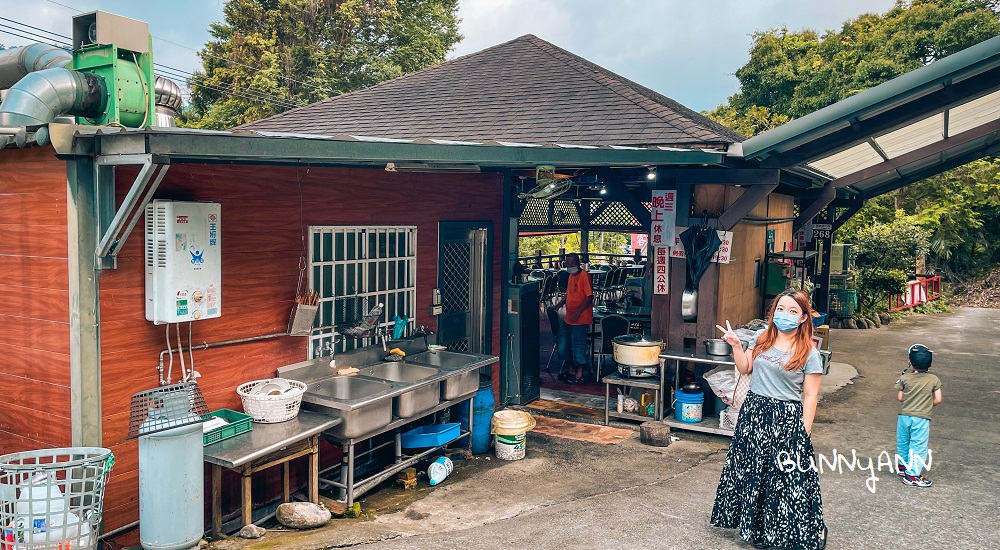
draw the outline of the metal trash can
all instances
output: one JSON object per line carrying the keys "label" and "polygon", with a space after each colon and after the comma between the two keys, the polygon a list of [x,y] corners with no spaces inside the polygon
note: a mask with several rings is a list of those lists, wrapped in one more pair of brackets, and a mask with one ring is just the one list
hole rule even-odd
{"label": "metal trash can", "polygon": [[110,449],[93,447],[75,447],[27,451],[0,456],[0,521],[4,530],[0,546],[4,550],[83,550],[96,548],[103,517],[103,500],[105,488],[114,459]]}

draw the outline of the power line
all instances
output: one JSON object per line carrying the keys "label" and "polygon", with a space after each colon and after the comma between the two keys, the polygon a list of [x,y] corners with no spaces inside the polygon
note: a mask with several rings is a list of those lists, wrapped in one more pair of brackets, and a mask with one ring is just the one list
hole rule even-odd
{"label": "power line", "polygon": [[17,24],[18,25],[43,32],[47,34],[53,35],[57,37],[65,39],[67,41],[71,40],[71,38],[67,36],[63,35],[37,27],[30,25],[14,20],[2,17],[0,17],[0,20],[2,20]]}
{"label": "power line", "polygon": [[[257,99],[262,99],[269,100],[284,107],[291,108],[303,105],[293,100],[274,95],[266,92],[238,86],[231,84],[220,82],[213,85],[212,89],[220,90],[216,86],[220,86],[236,90],[241,90],[246,94],[250,94]],[[154,63],[155,68],[170,78],[178,78],[186,80],[196,75],[192,73],[157,63]],[[211,85],[204,83],[199,83],[196,85],[207,87]]]}

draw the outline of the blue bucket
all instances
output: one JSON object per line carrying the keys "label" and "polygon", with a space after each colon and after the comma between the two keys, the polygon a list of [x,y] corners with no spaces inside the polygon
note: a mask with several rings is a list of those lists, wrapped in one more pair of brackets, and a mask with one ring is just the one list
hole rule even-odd
{"label": "blue bucket", "polygon": [[678,390],[675,394],[674,415],[677,422],[694,423],[702,422],[702,415],[704,398],[704,394],[700,391],[696,393],[689,393],[683,390]]}

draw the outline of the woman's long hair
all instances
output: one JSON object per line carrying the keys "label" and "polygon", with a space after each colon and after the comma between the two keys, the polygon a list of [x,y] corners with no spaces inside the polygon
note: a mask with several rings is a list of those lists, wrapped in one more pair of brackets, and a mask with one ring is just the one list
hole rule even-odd
{"label": "woman's long hair", "polygon": [[782,367],[788,371],[795,371],[803,368],[813,346],[812,340],[813,330],[812,315],[813,311],[809,303],[809,296],[801,290],[787,290],[775,297],[768,316],[768,326],[758,339],[752,354],[751,365],[758,354],[772,347],[777,339],[778,330],[774,324],[770,321],[774,314],[780,299],[786,296],[790,296],[796,301],[806,318],[793,333],[794,353],[791,359]]}

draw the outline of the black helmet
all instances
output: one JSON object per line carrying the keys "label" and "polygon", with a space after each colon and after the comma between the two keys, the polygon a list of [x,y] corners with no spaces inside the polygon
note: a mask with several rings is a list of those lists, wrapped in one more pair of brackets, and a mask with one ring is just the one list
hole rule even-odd
{"label": "black helmet", "polygon": [[921,344],[914,344],[909,348],[908,355],[909,361],[912,366],[920,370],[926,370],[930,368],[932,361],[933,352],[925,346]]}

